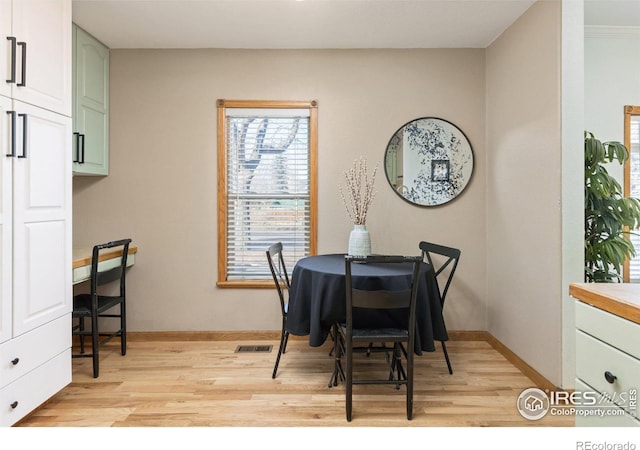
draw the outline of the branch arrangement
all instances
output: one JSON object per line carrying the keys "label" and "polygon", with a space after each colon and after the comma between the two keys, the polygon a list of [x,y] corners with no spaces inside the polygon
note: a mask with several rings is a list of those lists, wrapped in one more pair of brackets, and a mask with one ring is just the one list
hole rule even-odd
{"label": "branch arrangement", "polygon": [[367,177],[367,162],[361,156],[359,160],[355,160],[352,168],[344,172],[348,197],[348,202],[343,191],[342,186],[339,187],[342,200],[348,215],[352,222],[356,225],[364,225],[369,207],[376,193],[373,190],[378,164],[375,167],[370,178]]}

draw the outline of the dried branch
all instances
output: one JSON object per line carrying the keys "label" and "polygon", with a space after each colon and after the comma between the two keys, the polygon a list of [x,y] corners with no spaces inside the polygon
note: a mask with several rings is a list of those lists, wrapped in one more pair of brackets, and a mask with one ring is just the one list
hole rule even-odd
{"label": "dried branch", "polygon": [[366,222],[367,213],[376,193],[373,189],[375,182],[375,177],[378,167],[377,163],[370,178],[367,177],[367,164],[366,159],[361,158],[354,161],[352,168],[344,172],[348,201],[345,196],[342,186],[339,185],[340,195],[350,220],[356,225],[364,225]]}

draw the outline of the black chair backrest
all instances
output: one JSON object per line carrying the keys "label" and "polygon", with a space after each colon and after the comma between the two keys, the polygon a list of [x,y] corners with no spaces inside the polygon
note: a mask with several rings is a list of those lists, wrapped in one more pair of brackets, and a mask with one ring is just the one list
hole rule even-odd
{"label": "black chair backrest", "polygon": [[[443,305],[450,285],[458,264],[461,252],[459,249],[424,241],[421,241],[419,245],[424,260],[425,255],[428,263],[433,267],[436,278],[436,282],[440,290],[441,304]],[[440,289],[440,284],[438,281],[440,275],[452,262],[453,264],[448,272],[444,289]],[[440,255],[446,258],[442,261],[433,258],[434,255]]]}
{"label": "black chair backrest", "polygon": [[[91,273],[91,292],[95,294],[98,287],[120,279],[120,296],[124,295],[126,267],[129,245],[132,239],[123,239],[121,240],[113,241],[106,243],[93,246]],[[100,254],[103,250],[116,248],[117,247],[122,247],[122,254],[120,263],[118,266],[105,270],[99,271]]]}
{"label": "black chair backrest", "polygon": [[[408,308],[408,324],[415,324],[415,314],[419,272],[422,258],[418,256],[399,256],[376,255],[372,256],[362,257],[345,256],[346,290],[346,319],[347,329],[353,329],[353,308],[386,309],[397,309]],[[385,263],[390,264],[413,263],[410,288],[402,291],[370,290],[361,290],[353,287],[352,268],[352,263],[365,264]]]}
{"label": "black chair backrest", "polygon": [[271,245],[266,252],[267,258],[274,282],[275,283],[280,300],[282,313],[285,314],[285,295],[284,291],[290,289],[290,279],[285,264],[283,254],[283,246],[281,242],[278,242]]}

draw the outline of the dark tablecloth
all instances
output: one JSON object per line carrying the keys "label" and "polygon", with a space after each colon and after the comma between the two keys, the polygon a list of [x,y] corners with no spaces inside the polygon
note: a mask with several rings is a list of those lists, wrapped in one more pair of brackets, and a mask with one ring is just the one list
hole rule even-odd
{"label": "dark tablecloth", "polygon": [[[345,259],[343,254],[309,256],[298,261],[293,269],[289,297],[289,305],[286,329],[293,335],[305,336],[309,334],[309,344],[314,347],[321,346],[328,337],[332,324],[346,321]],[[416,315],[417,327],[416,352],[427,351],[435,351],[434,340],[447,341],[448,337],[444,323],[440,301],[440,296],[432,266],[422,262],[419,282]],[[412,274],[412,263],[404,264],[353,264],[352,271],[354,288],[372,290],[400,290],[409,288]],[[369,326],[378,326],[392,323],[396,319],[387,312],[369,312],[365,315],[354,316],[354,321],[365,323]]]}

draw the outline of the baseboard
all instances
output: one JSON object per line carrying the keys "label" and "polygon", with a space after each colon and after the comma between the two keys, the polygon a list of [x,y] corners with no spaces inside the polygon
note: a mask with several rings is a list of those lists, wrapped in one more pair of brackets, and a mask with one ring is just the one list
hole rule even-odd
{"label": "baseboard", "polygon": [[[168,340],[177,341],[246,341],[277,340],[281,337],[279,331],[255,331],[173,331],[143,332],[127,332],[127,338],[131,341],[164,341]],[[488,343],[531,380],[541,389],[550,391],[560,389],[542,375],[496,338],[490,332],[479,330],[475,331],[460,330],[448,332],[451,341],[483,341]],[[289,339],[296,340],[308,339],[308,336],[298,336],[290,335]]]}
{"label": "baseboard", "polygon": [[488,341],[489,332],[484,331],[473,331],[461,330],[455,331],[448,330],[447,333],[450,340],[455,341]]}
{"label": "baseboard", "polygon": [[534,382],[538,388],[549,391],[562,390],[547,379],[527,363],[500,341],[487,331],[447,331],[451,340],[460,340],[485,341],[488,343],[524,374]]}
{"label": "baseboard", "polygon": [[[280,332],[267,330],[263,331],[253,331],[173,331],[127,332],[127,339],[131,341],[244,341],[267,340],[280,340]],[[308,336],[298,336],[290,335],[289,340],[299,340],[308,339]]]}
{"label": "baseboard", "polygon": [[[249,331],[128,331],[127,336],[128,340],[133,341],[230,341],[271,340],[280,338],[280,332],[272,330],[253,330]],[[450,340],[467,341],[488,341],[489,332],[484,331],[448,331]],[[288,339],[301,340],[306,340],[309,336],[300,336],[290,335]]]}

